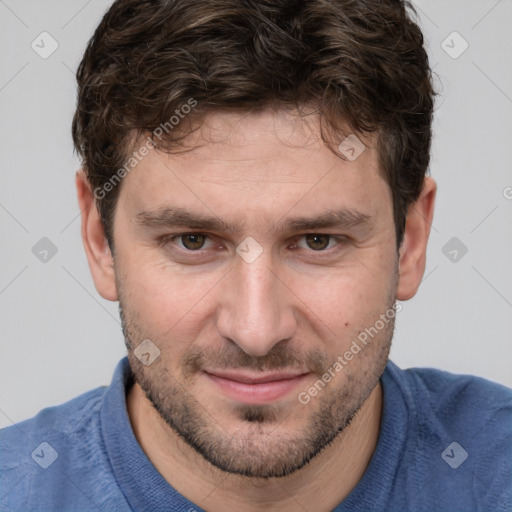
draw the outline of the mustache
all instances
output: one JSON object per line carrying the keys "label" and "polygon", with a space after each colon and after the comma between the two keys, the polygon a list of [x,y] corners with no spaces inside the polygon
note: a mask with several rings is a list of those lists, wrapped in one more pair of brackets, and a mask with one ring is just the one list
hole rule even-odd
{"label": "mustache", "polygon": [[220,349],[215,349],[211,347],[195,347],[190,350],[182,357],[181,364],[184,377],[189,377],[205,368],[226,369],[245,369],[263,371],[296,368],[322,375],[329,366],[327,355],[318,350],[312,350],[299,354],[286,346],[278,344],[272,348],[265,356],[253,356],[245,352],[236,346],[227,346]]}

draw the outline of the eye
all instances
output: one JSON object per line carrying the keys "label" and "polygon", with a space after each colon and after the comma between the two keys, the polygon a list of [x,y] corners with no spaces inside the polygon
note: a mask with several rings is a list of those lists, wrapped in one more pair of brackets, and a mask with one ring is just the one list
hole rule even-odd
{"label": "eye", "polygon": [[[205,248],[205,245],[208,241],[208,236],[200,233],[186,233],[175,237],[176,243],[179,247],[191,251],[196,251]],[[212,243],[210,240],[210,244]]]}
{"label": "eye", "polygon": [[300,248],[306,249],[310,249],[316,251],[323,251],[332,247],[340,243],[330,235],[324,234],[307,234],[302,236],[296,246]]}

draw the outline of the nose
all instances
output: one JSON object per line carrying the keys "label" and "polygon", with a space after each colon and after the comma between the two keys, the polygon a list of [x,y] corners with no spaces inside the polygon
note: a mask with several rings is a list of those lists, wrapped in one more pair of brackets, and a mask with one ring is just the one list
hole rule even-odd
{"label": "nose", "polygon": [[223,338],[235,343],[248,354],[254,356],[264,356],[277,344],[293,337],[297,328],[297,324],[294,312],[293,299],[293,294],[285,284],[283,277],[273,268],[271,259],[263,254],[254,262],[248,263],[239,257],[224,282],[220,297],[221,303],[219,307],[217,318],[217,328],[219,333]]}

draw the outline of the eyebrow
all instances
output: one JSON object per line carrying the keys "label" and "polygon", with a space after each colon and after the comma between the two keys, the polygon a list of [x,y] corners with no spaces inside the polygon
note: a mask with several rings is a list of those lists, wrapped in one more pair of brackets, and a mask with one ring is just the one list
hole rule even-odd
{"label": "eyebrow", "polygon": [[[210,231],[233,233],[239,232],[243,226],[228,223],[218,217],[204,215],[190,212],[180,208],[163,208],[153,211],[141,211],[136,216],[136,222],[140,225],[150,228],[186,228]],[[277,223],[271,230],[277,232],[288,232],[311,231],[328,228],[348,229],[363,225],[370,225],[372,219],[369,215],[352,209],[343,209],[323,213],[315,217],[297,217],[285,219]]]}

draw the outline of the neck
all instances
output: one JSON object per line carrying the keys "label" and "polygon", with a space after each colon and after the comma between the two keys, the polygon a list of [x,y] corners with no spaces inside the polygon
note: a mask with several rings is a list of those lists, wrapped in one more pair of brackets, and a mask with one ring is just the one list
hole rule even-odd
{"label": "neck", "polygon": [[330,445],[301,470],[282,478],[256,479],[226,473],[214,467],[178,436],[161,418],[138,385],[134,384],[127,395],[127,407],[134,434],[149,459],[162,476],[171,486],[188,499],[210,512],[251,512],[262,509],[281,512],[296,511],[298,507],[306,510],[331,511],[348,495],[361,479],[376,448],[382,407],[382,392],[380,384],[376,386],[351,423]]}

